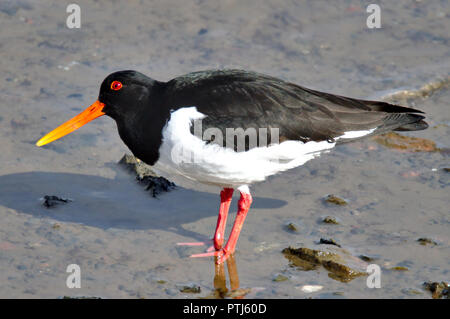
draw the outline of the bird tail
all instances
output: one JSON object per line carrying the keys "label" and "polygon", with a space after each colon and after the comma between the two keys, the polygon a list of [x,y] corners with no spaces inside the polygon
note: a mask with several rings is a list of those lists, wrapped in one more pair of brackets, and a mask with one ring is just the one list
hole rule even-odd
{"label": "bird tail", "polygon": [[424,112],[413,108],[405,107],[384,102],[372,101],[366,101],[367,105],[372,109],[372,111],[384,112],[388,114],[384,121],[383,129],[386,129],[396,131],[412,131],[423,130],[428,128],[428,124],[423,120],[425,119]]}
{"label": "bird tail", "polygon": [[427,129],[428,125],[424,120],[425,116],[419,114],[409,113],[389,113],[385,118],[382,125],[377,128],[374,132],[374,135],[378,134],[382,134],[391,131],[414,131]]}
{"label": "bird tail", "polygon": [[414,114],[410,114],[408,115],[413,115],[418,118],[417,121],[407,124],[406,124],[395,129],[393,130],[396,131],[414,131],[423,130],[427,129],[429,125],[422,119],[425,117],[418,115]]}

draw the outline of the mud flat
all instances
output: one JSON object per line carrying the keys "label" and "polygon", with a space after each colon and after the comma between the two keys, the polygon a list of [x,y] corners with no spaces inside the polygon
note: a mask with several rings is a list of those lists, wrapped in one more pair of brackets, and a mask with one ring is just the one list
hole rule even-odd
{"label": "mud flat", "polygon": [[[431,298],[442,282],[448,282],[450,260],[449,251],[450,119],[448,76],[450,72],[448,3],[440,1],[392,1],[383,5],[381,29],[367,29],[365,22],[368,14],[360,1],[249,1],[184,1],[182,6],[174,0],[144,2],[130,1],[77,1],[82,10],[81,29],[66,29],[66,4],[61,1],[0,1],[0,146],[0,298],[58,298],[66,297],[133,298]],[[175,243],[209,240],[214,230],[219,202],[218,189],[175,180],[176,187],[154,178],[136,181],[136,171],[130,173],[117,163],[128,151],[120,139],[113,121],[105,117],[92,122],[73,134],[42,148],[33,145],[42,135],[78,113],[96,100],[100,83],[107,74],[122,69],[136,69],[162,82],[191,71],[224,67],[248,69],[276,76],[318,90],[365,99],[387,99],[425,111],[430,128],[419,132],[399,132],[381,144],[373,139],[343,145],[307,164],[253,186],[254,205],[247,218],[233,262],[218,269],[212,259],[189,259],[189,254],[203,252],[203,247],[179,247]],[[307,271],[296,266],[281,252],[288,247],[316,251],[336,252],[344,266],[349,260],[356,263],[354,271],[363,272],[365,264],[378,264],[382,270],[380,290],[367,288],[365,276],[356,276],[350,280],[338,280],[324,259]],[[69,264],[79,264],[82,273],[81,288],[76,291],[65,286]],[[73,201],[47,208],[41,204],[46,195]],[[330,193],[345,201],[345,206],[324,201]],[[147,170],[135,163],[131,165],[143,179]],[[334,241],[342,247],[319,243],[321,238]],[[433,293],[424,286],[424,282],[437,283]],[[387,145],[414,145],[415,151]],[[230,222],[237,208],[234,197]]]}

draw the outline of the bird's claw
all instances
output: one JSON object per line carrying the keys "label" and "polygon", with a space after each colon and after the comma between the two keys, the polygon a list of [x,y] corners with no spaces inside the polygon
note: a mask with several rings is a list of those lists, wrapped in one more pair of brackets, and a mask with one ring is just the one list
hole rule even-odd
{"label": "bird's claw", "polygon": [[194,254],[189,257],[193,258],[206,257],[210,257],[212,256],[217,257],[216,262],[216,264],[220,264],[227,260],[232,254],[233,253],[226,250],[224,248],[216,251],[205,252],[207,253]]}
{"label": "bird's claw", "polygon": [[[212,241],[211,239],[210,241],[198,242],[185,242],[177,243],[178,246],[199,246],[210,245]],[[206,252],[211,252],[215,250],[214,244],[207,248]]]}

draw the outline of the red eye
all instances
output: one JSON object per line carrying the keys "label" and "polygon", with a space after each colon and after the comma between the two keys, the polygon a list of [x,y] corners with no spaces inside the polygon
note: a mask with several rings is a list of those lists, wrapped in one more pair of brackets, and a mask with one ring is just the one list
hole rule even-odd
{"label": "red eye", "polygon": [[111,84],[111,89],[117,91],[121,89],[122,87],[122,83],[119,81],[113,81]]}

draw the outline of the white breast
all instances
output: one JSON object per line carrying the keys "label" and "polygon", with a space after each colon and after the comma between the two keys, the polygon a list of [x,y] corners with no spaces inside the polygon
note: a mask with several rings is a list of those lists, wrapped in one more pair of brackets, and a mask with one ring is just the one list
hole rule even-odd
{"label": "white breast", "polygon": [[206,118],[205,115],[197,111],[196,107],[186,107],[171,113],[171,118],[163,130],[163,141],[159,151],[160,156],[154,167],[157,172],[162,175],[171,174],[176,174],[195,181],[207,184],[211,184],[223,187],[237,187],[262,181],[268,176],[302,165],[306,162],[320,155],[321,152],[331,149],[335,146],[335,142],[322,141],[316,142],[287,141],[265,147],[257,147],[244,152],[236,152],[232,149],[223,147],[213,143],[206,144],[202,139],[192,134],[190,128],[194,120]]}

